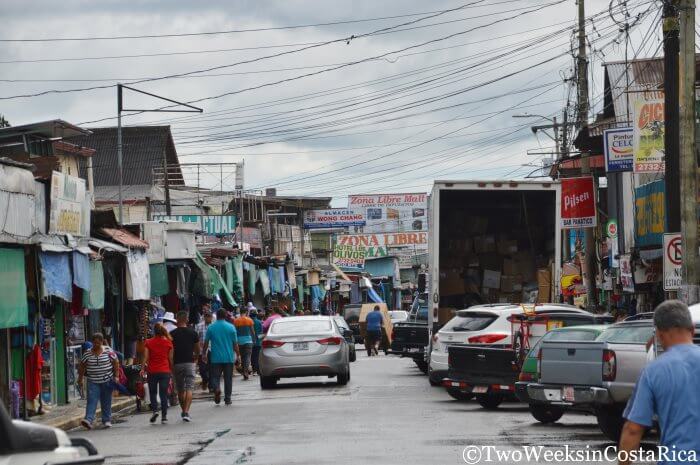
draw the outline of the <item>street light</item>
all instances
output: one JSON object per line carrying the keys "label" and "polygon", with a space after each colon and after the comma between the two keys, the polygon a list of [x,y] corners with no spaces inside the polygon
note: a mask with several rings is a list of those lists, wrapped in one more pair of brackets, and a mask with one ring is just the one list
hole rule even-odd
{"label": "street light", "polygon": [[538,130],[543,129],[553,129],[554,133],[553,139],[549,134],[545,132],[547,136],[554,140],[556,153],[558,158],[560,156],[559,133],[559,126],[557,122],[556,116],[552,118],[547,117],[547,116],[526,113],[522,114],[511,115],[514,118],[539,118],[547,120],[553,123],[551,125],[535,126],[531,127],[532,132],[536,134]]}

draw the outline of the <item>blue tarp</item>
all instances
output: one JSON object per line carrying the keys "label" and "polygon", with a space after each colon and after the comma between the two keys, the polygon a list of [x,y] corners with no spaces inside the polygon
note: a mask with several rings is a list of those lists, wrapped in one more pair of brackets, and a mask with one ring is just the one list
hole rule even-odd
{"label": "blue tarp", "polygon": [[42,274],[43,290],[43,297],[56,296],[68,302],[72,302],[72,277],[71,266],[69,260],[69,254],[64,253],[40,252],[39,256]]}
{"label": "blue tarp", "polygon": [[73,278],[73,284],[84,290],[90,290],[91,285],[90,272],[90,268],[88,256],[76,251],[72,252]]}
{"label": "blue tarp", "polygon": [[375,303],[384,303],[384,302],[373,288],[368,288],[368,294],[367,294],[371,301]]}
{"label": "blue tarp", "polygon": [[286,278],[285,280],[286,269],[283,265],[282,267],[277,267],[277,274],[276,274],[278,281],[278,285],[281,290],[279,291],[283,293],[286,289]]}

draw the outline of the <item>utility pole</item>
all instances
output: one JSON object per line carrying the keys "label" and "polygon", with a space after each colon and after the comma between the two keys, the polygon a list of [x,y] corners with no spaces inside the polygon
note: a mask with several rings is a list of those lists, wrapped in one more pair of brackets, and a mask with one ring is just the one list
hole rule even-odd
{"label": "utility pole", "polygon": [[[577,0],[578,4],[578,44],[577,67],[578,89],[578,121],[579,131],[587,131],[589,106],[586,46],[585,15],[585,0]],[[586,277],[587,305],[589,309],[595,309],[597,305],[596,278],[596,259],[595,228],[584,228],[585,260],[584,273]],[[589,154],[581,153],[581,176],[591,175]],[[597,184],[594,176],[594,198],[597,190]]]}
{"label": "utility pole", "polygon": [[680,49],[679,60],[680,84],[679,88],[680,120],[680,157],[681,221],[682,250],[683,252],[681,297],[689,304],[700,301],[698,286],[699,281],[698,266],[698,233],[697,200],[698,196],[697,185],[697,164],[695,143],[695,0],[676,0],[679,13]]}
{"label": "utility pole", "polygon": [[678,11],[671,0],[665,0],[663,7],[664,83],[665,115],[664,143],[667,232],[676,233],[681,230],[681,223],[680,206],[681,202],[679,152],[679,88],[679,30]]}
{"label": "utility pole", "polygon": [[167,162],[167,156],[164,148],[163,153],[163,157],[164,179],[164,190],[166,211],[166,215],[172,215],[170,194],[169,183],[169,174],[168,172],[169,168]]}

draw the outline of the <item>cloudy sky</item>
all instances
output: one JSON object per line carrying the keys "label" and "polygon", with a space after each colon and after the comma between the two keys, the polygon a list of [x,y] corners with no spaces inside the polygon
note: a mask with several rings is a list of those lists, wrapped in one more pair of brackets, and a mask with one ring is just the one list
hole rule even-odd
{"label": "cloudy sky", "polygon": [[[212,0],[196,2],[178,0],[78,1],[3,0],[0,4],[3,27],[0,33],[0,112],[14,125],[59,118],[88,127],[116,125],[116,82],[202,107],[204,114],[149,113],[124,117],[124,125],[171,125],[181,163],[246,161],[246,189],[277,187],[280,194],[331,195],[340,206],[348,194],[379,192],[428,192],[434,179],[479,179],[527,176],[554,145],[543,133],[535,138],[528,126],[547,123],[541,119],[512,118],[523,113],[560,117],[568,99],[575,102],[575,90],[571,85],[573,59],[570,53],[577,7],[574,0],[440,0],[266,1]],[[602,63],[635,56],[651,56],[660,48],[659,1],[637,0],[627,1],[628,22],[636,22],[627,42],[608,12],[609,0],[587,0],[592,113],[601,109]],[[124,105],[133,108],[159,108],[163,103],[129,92]],[[201,181],[209,187],[218,188],[220,176],[218,170]],[[625,13],[613,0],[614,20],[624,21]],[[233,173],[226,170],[223,188],[233,188]],[[9,97],[79,89],[83,90],[17,98]]]}

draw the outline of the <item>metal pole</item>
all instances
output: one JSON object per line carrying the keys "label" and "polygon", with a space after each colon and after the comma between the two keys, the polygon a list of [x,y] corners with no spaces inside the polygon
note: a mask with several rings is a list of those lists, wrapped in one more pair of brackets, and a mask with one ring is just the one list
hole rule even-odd
{"label": "metal pole", "polygon": [[559,128],[557,124],[557,119],[555,115],[552,120],[553,122],[553,129],[555,145],[555,151],[557,159],[561,158],[560,157],[560,153],[559,132]]}
{"label": "metal pole", "polygon": [[123,181],[123,172],[122,161],[123,157],[122,150],[122,127],[121,123],[122,101],[122,84],[117,84],[118,115],[117,136],[117,148],[118,170],[119,189],[118,190],[118,208],[119,224],[123,225],[123,201],[122,197]]}
{"label": "metal pole", "polygon": [[667,217],[667,232],[678,233],[681,229],[680,207],[681,197],[679,174],[679,102],[678,98],[679,84],[679,31],[678,12],[670,0],[665,0],[663,8],[664,84],[665,112],[664,139],[666,205]]}
{"label": "metal pole", "polygon": [[697,169],[697,163],[695,147],[695,79],[696,75],[695,48],[695,0],[680,0],[678,4],[680,23],[680,50],[679,61],[680,83],[679,92],[680,114],[680,152],[681,220],[681,227],[683,258],[682,263],[682,283],[681,294],[683,299],[689,304],[700,301],[698,285],[699,279],[698,264]]}
{"label": "metal pole", "polygon": [[[578,116],[579,128],[581,132],[587,131],[588,125],[588,114],[589,110],[588,89],[585,18],[585,0],[578,0],[578,52],[577,63],[578,85]],[[585,281],[587,292],[587,305],[589,309],[594,309],[597,305],[596,280],[596,248],[594,232],[594,228],[584,228],[585,248]],[[581,153],[581,176],[591,175],[589,154]],[[596,184],[594,176],[594,195],[596,192]]]}

